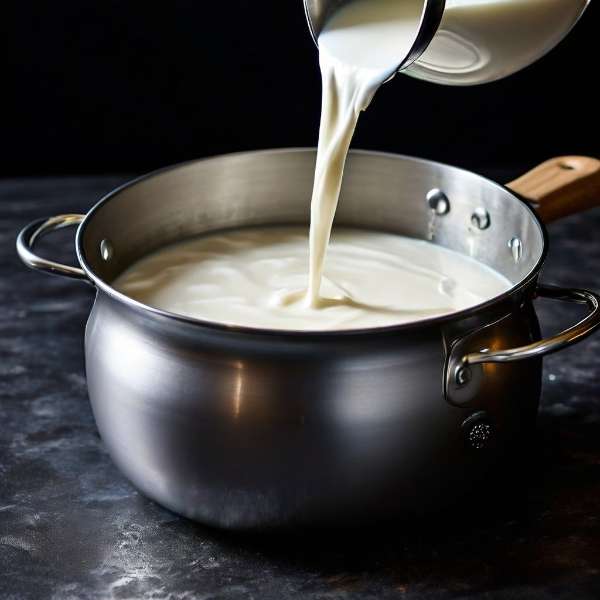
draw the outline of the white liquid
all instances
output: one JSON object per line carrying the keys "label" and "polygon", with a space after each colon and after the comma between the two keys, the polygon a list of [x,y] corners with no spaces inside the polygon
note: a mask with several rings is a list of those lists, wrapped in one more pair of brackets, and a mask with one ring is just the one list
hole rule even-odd
{"label": "white liquid", "polygon": [[416,64],[408,68],[414,75],[424,77],[430,81],[455,84],[481,83],[494,80],[510,74],[537,60],[541,55],[555,45],[575,22],[588,0],[447,0],[444,15],[436,36]]}
{"label": "white liquid", "polygon": [[[510,288],[510,282],[498,273],[469,258],[427,242],[384,233],[342,228],[334,230],[324,273],[321,302],[317,308],[310,307],[301,297],[306,286],[308,250],[306,229],[301,227],[264,227],[244,229],[192,239],[165,248],[140,260],[123,273],[113,284],[116,289],[141,302],[173,313],[221,323],[261,328],[296,330],[335,330],[389,326],[461,310],[496,296]],[[289,297],[295,293],[300,300],[290,302]]]}
{"label": "white liquid", "polygon": [[416,37],[424,0],[355,0],[335,12],[319,36],[320,64],[322,75],[322,109],[317,159],[311,208],[309,281],[306,302],[315,308],[319,306],[321,281],[326,253],[340,190],[346,158],[360,112],[368,106],[377,88],[392,75],[409,51]]}

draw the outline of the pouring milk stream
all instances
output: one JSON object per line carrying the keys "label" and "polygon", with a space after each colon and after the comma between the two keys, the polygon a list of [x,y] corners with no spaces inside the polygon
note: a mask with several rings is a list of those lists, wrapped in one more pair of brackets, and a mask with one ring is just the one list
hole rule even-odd
{"label": "pouring milk stream", "polygon": [[[308,251],[305,231],[296,227],[266,227],[219,233],[180,243],[148,256],[125,271],[113,285],[122,292],[146,304],[188,316],[235,325],[275,329],[326,330],[388,326],[464,309],[496,296],[510,288],[511,283],[500,274],[475,261],[434,244],[385,233],[346,229],[332,230],[348,150],[361,111],[366,110],[378,88],[393,75],[411,49],[419,31],[423,0],[353,0],[335,11],[318,36],[322,84],[322,110],[311,209]],[[512,11],[542,18],[542,24],[554,23],[550,17],[544,21],[542,0],[448,0],[447,7],[456,9],[468,25],[470,11],[489,11],[484,22],[505,18]],[[548,0],[554,8],[568,6],[571,0]],[[443,22],[452,24],[452,11],[447,9]],[[491,37],[493,44],[501,45],[501,37]],[[452,49],[447,47],[446,57],[453,58]],[[436,46],[428,51],[432,62]]]}
{"label": "pouring milk stream", "polygon": [[368,107],[378,87],[396,71],[399,55],[402,59],[409,51],[417,35],[423,4],[422,0],[408,0],[404,2],[391,2],[384,0],[357,0],[337,10],[319,37],[319,57],[322,76],[322,109],[314,186],[311,204],[309,281],[306,301],[316,309],[320,302],[320,288],[325,257],[341,186],[345,161],[360,112]]}

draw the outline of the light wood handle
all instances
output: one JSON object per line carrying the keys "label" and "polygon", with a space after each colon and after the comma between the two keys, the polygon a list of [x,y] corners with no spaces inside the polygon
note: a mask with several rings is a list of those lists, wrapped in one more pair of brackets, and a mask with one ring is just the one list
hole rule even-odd
{"label": "light wood handle", "polygon": [[568,215],[582,211],[600,205],[600,160],[593,158],[581,156],[564,156],[550,159],[536,167],[532,170],[511,182],[507,186],[530,202],[543,221],[547,223]]}

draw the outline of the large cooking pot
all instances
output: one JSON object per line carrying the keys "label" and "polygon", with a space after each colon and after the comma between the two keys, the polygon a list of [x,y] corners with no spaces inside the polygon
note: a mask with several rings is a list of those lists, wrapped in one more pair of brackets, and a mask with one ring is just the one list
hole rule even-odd
{"label": "large cooking pot", "polygon": [[[354,152],[349,156],[336,223],[393,232],[430,241],[476,258],[506,276],[513,284],[509,291],[467,310],[404,325],[367,330],[327,332],[286,332],[231,326],[191,319],[142,305],[111,288],[111,282],[135,260],[168,243],[218,229],[260,224],[307,224],[315,158],[314,150],[277,150],[230,155],[178,165],[147,175],[115,190],[84,215],[63,215],[34,222],[20,233],[16,247],[24,263],[37,269],[83,280],[95,286],[97,294],[84,337],[89,394],[99,431],[115,463],[144,494],[173,510],[194,519],[227,528],[256,528],[420,513],[469,489],[533,427],[540,393],[542,356],[579,340],[600,326],[599,296],[589,291],[546,287],[537,283],[547,248],[546,232],[538,214],[546,221],[588,206],[600,197],[600,161],[578,157],[554,158],[510,186],[535,202],[537,212],[511,190],[468,171],[415,158],[370,152]],[[590,312],[581,322],[551,338],[541,340],[532,300],[539,296],[586,304]],[[76,249],[80,267],[64,266],[33,254],[34,241],[52,230],[77,224]]]}

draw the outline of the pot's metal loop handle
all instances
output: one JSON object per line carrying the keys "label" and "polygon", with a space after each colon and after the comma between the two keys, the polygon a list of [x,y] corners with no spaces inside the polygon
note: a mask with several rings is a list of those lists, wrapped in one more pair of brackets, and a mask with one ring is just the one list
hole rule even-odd
{"label": "pot's metal loop handle", "polygon": [[16,242],[16,246],[19,256],[24,263],[31,268],[45,272],[60,275],[71,278],[83,280],[87,280],[87,276],[81,268],[62,264],[40,257],[33,252],[33,248],[37,240],[50,232],[66,227],[79,225],[83,220],[86,215],[76,214],[65,214],[43,219],[36,220],[25,227],[19,234]]}
{"label": "pot's metal loop handle", "polygon": [[516,361],[530,358],[541,357],[571,345],[581,340],[590,334],[600,326],[600,295],[587,290],[571,289],[565,289],[555,286],[539,285],[537,289],[537,296],[564,301],[578,303],[587,305],[590,311],[586,317],[573,326],[549,338],[524,346],[510,349],[487,352],[483,351],[466,354],[461,361],[461,366],[466,368],[469,364],[488,363],[492,362],[499,363]]}

